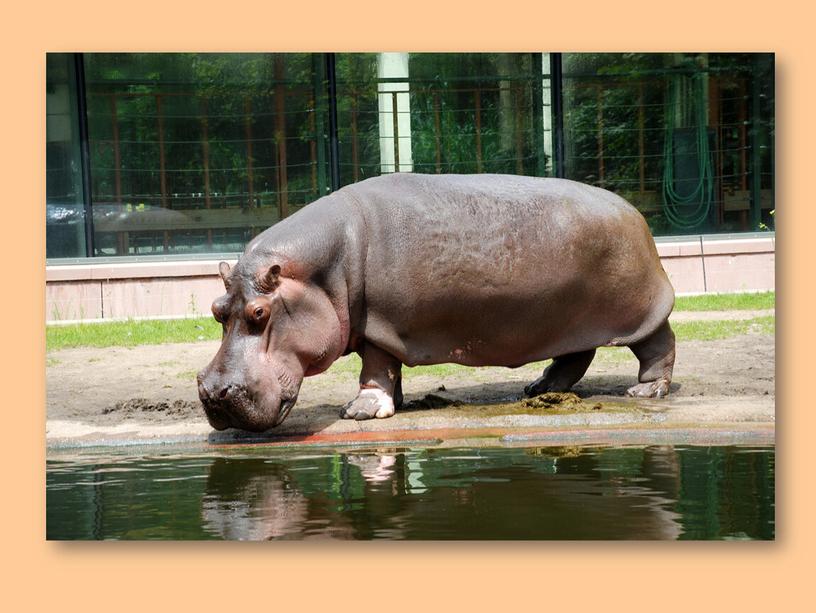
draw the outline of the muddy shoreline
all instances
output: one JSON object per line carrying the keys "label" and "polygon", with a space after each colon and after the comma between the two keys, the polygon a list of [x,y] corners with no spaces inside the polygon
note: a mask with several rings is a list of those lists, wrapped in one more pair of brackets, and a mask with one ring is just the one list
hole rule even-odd
{"label": "muddy shoreline", "polygon": [[[638,363],[627,349],[600,350],[587,374],[574,389],[577,396],[566,403],[531,403],[522,399],[522,387],[540,374],[541,364],[516,368],[443,369],[438,372],[407,370],[404,379],[406,406],[390,419],[359,422],[339,419],[340,407],[356,395],[358,374],[353,356],[341,359],[329,372],[304,380],[298,403],[284,424],[260,437],[230,430],[218,434],[209,427],[198,402],[194,375],[215,353],[218,342],[206,342],[128,347],[66,349],[47,353],[46,368],[47,396],[46,435],[48,448],[129,443],[201,443],[319,441],[322,436],[339,443],[369,433],[387,433],[396,440],[406,440],[417,433],[446,430],[454,439],[485,429],[512,437],[536,436],[536,432],[560,431],[568,438],[593,430],[613,429],[613,438],[625,436],[621,432],[677,432],[676,439],[689,439],[688,429],[697,430],[701,438],[714,431],[729,432],[738,440],[747,429],[772,438],[775,418],[774,337],[768,334],[750,333],[721,340],[679,342],[671,396],[660,401],[626,399],[623,392],[636,381]],[[712,319],[712,313],[678,313],[684,319]]]}

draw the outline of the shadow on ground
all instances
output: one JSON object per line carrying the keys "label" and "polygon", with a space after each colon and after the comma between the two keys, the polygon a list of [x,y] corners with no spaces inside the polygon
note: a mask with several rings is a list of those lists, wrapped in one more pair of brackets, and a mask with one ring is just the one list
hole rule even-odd
{"label": "shadow on ground", "polygon": [[[368,420],[359,422],[340,418],[341,405],[321,404],[300,408],[296,407],[282,425],[262,433],[253,433],[232,429],[211,432],[207,439],[211,443],[253,443],[279,440],[285,438],[319,434],[338,424],[346,431],[382,431],[404,429],[414,429],[418,418],[431,417],[446,421],[453,417],[476,420],[505,415],[560,415],[591,411],[601,414],[605,412],[660,411],[660,399],[633,399],[625,396],[625,391],[634,384],[631,376],[588,376],[572,389],[574,393],[552,395],[561,397],[549,402],[528,402],[517,381],[489,383],[447,388],[440,386],[436,391],[428,393],[406,394],[403,405],[394,416],[386,420]],[[681,388],[681,384],[672,382],[671,393],[677,393]]]}

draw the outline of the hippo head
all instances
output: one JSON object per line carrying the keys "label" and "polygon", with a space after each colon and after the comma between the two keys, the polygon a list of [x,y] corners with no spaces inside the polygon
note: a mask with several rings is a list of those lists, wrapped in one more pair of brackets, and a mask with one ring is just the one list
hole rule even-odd
{"label": "hippo head", "polygon": [[220,263],[219,270],[227,291],[213,302],[212,313],[223,328],[222,344],[213,361],[197,375],[199,396],[210,424],[218,431],[231,427],[258,432],[280,425],[296,402],[303,377],[323,372],[345,349],[341,318],[326,292],[285,259],[268,255],[261,258],[245,254],[232,271],[226,262]]}

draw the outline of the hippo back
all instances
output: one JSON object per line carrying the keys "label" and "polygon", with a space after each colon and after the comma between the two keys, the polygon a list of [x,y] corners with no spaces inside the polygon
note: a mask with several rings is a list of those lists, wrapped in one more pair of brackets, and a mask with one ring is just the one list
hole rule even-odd
{"label": "hippo back", "polygon": [[637,210],[612,192],[567,180],[497,175],[444,175],[392,174],[360,182],[337,191],[364,219],[364,316],[358,327],[366,339],[386,349],[410,365],[450,361],[472,365],[515,365],[600,346],[630,344],[649,335],[669,316],[675,295],[659,260],[646,223]]}

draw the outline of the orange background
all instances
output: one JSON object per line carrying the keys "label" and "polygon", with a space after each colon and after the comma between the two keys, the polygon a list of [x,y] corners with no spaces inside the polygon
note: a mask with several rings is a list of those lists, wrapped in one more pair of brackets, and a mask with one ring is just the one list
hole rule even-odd
{"label": "orange background", "polygon": [[[228,607],[232,611],[249,606],[265,610],[372,609],[390,611],[499,609],[626,610],[800,610],[812,606],[813,490],[812,457],[805,456],[814,429],[813,410],[804,388],[813,378],[807,353],[813,341],[811,251],[807,240],[816,230],[812,181],[816,178],[813,121],[815,101],[813,16],[793,8],[794,2],[603,2],[502,2],[492,3],[427,1],[195,2],[132,2],[15,3],[4,8],[2,68],[3,85],[0,97],[4,286],[2,335],[4,436],[3,447],[3,603],[6,610],[150,610]],[[215,544],[193,543],[49,543],[45,541],[44,415],[44,283],[45,51],[181,51],[776,51],[777,68],[777,205],[779,293],[777,543],[329,543]]]}

